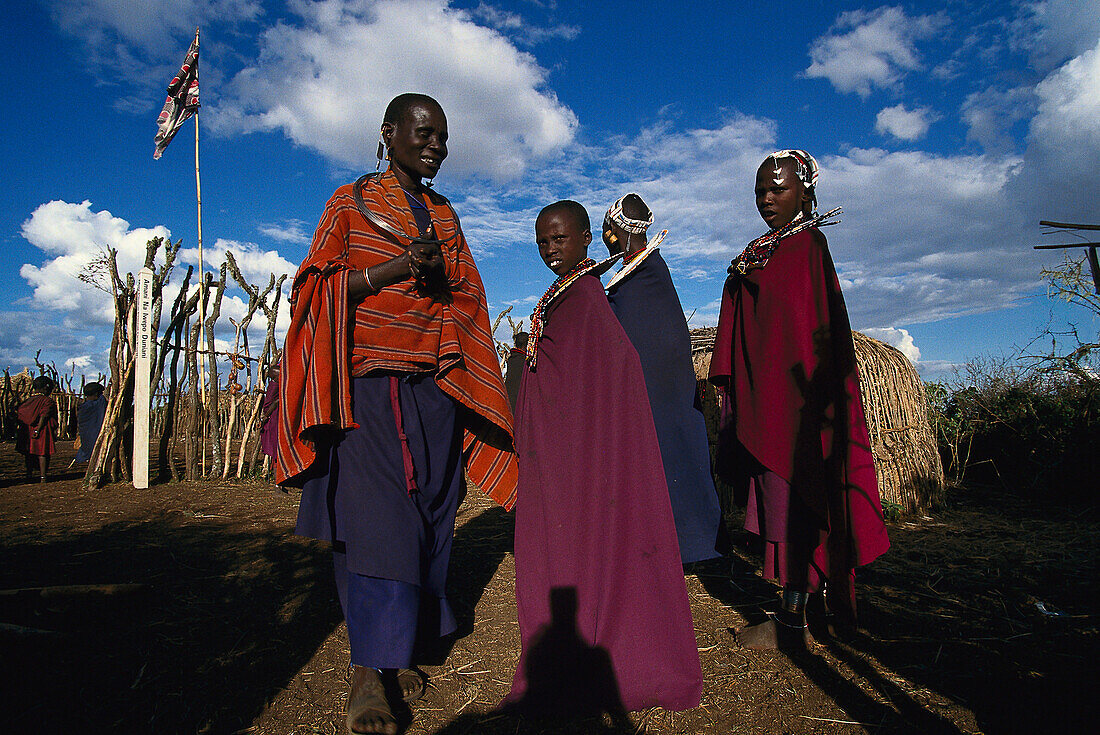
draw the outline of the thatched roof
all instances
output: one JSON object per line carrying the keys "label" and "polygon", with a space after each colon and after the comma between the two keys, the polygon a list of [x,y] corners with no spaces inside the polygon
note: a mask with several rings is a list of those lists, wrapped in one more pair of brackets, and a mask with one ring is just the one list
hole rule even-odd
{"label": "thatched roof", "polygon": [[[931,425],[927,398],[923,382],[912,363],[897,349],[853,330],[857,364],[860,375],[861,396],[865,410],[882,501],[897,505],[904,512],[920,511],[935,505],[941,500],[945,482],[936,438]],[[691,330],[692,356],[698,380],[704,380],[708,373],[716,332],[714,327]]]}

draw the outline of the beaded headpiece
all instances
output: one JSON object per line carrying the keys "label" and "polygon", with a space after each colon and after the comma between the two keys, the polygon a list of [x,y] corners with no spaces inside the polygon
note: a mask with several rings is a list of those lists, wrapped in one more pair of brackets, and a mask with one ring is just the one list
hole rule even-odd
{"label": "beaded headpiece", "polygon": [[767,157],[776,161],[776,172],[779,176],[779,160],[784,159],[793,159],[795,163],[795,174],[807,188],[815,186],[818,180],[819,166],[815,159],[807,151],[795,149],[786,149],[774,152]]}
{"label": "beaded headpiece", "polygon": [[840,223],[836,218],[842,213],[842,208],[838,207],[824,214],[817,214],[807,217],[801,212],[787,225],[771,231],[749,243],[743,251],[731,263],[729,270],[731,274],[735,272],[745,275],[754,268],[763,268],[767,263],[782,239],[789,237],[812,227],[819,227]]}
{"label": "beaded headpiece", "polygon": [[644,234],[655,219],[651,211],[647,220],[631,219],[624,214],[622,205],[629,193],[615,202],[607,212],[604,219],[605,225],[609,222],[613,222],[627,232],[635,234]]}

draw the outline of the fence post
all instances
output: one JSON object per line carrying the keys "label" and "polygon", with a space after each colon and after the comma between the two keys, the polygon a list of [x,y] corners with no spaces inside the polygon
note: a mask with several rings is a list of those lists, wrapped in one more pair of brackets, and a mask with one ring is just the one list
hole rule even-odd
{"label": "fence post", "polygon": [[149,488],[149,469],[150,383],[152,348],[156,335],[152,333],[153,271],[147,267],[138,272],[137,279],[137,322],[135,346],[134,394],[133,485],[136,490]]}

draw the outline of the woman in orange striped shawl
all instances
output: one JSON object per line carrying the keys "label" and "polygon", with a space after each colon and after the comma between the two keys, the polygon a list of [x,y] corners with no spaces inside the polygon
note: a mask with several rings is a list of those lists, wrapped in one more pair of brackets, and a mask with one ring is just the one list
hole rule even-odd
{"label": "woman in orange striped shawl", "polygon": [[512,419],[490,330],[484,287],[449,201],[421,182],[434,177],[447,153],[447,124],[443,109],[430,96],[405,94],[389,103],[380,132],[390,160],[388,169],[339,188],[327,204],[308,255],[296,274],[291,293],[291,323],[282,360],[276,471],[278,483],[303,486],[297,533],[333,542],[337,582],[351,640],[352,676],[346,722],[350,732],[395,733],[397,726],[385,694],[386,678],[393,678],[407,700],[422,694],[424,681],[411,667],[415,641],[452,632],[456,625],[445,598],[445,583],[457,506],[464,492],[463,468],[478,487],[509,509],[514,502],[518,467],[512,443]]}

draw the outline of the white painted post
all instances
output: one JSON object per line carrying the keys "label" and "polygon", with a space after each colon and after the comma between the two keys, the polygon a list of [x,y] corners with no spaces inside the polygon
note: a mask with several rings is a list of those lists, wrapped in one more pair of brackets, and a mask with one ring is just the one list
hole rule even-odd
{"label": "white painted post", "polygon": [[150,381],[152,346],[156,336],[152,331],[152,301],[153,271],[144,267],[138,274],[136,279],[137,301],[136,356],[135,354],[134,385],[133,483],[134,489],[145,489],[149,487],[149,446],[151,393]]}

